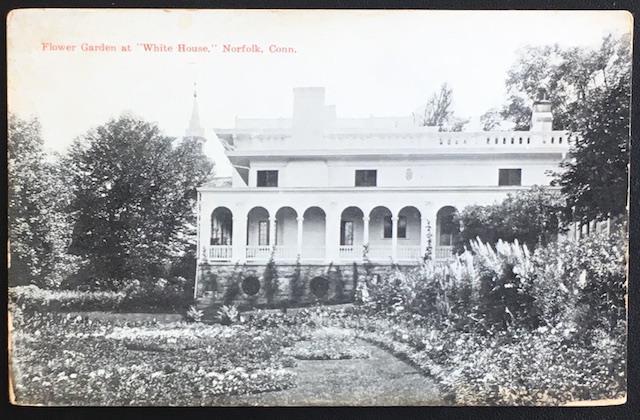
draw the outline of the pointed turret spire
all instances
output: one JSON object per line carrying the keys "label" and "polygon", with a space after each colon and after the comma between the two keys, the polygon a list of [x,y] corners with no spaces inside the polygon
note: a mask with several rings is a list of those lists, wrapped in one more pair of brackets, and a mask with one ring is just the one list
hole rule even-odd
{"label": "pointed turret spire", "polygon": [[200,122],[198,105],[197,98],[197,87],[195,81],[194,83],[193,100],[192,111],[188,129],[187,128],[186,135],[188,137],[195,137],[204,138],[204,130],[201,126]]}

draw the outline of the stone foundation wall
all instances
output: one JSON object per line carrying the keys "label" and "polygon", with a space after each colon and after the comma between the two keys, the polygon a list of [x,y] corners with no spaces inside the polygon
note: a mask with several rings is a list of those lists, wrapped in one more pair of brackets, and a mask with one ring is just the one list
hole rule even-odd
{"label": "stone foundation wall", "polygon": [[[202,265],[198,268],[199,272],[196,294],[199,309],[214,309],[223,304],[234,304],[242,308],[255,307],[273,307],[296,306],[317,303],[344,303],[353,301],[358,282],[363,281],[368,276],[387,276],[393,268],[388,265],[378,265],[348,264],[340,265],[278,264],[270,270],[275,280],[270,282],[266,264],[256,265]],[[270,288],[269,283],[275,285]]]}

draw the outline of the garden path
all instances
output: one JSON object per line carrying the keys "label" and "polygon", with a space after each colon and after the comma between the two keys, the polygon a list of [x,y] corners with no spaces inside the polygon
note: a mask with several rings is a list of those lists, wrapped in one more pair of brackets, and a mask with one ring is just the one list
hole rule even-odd
{"label": "garden path", "polygon": [[323,405],[327,406],[338,405],[440,405],[444,404],[439,395],[435,384],[432,379],[426,377],[414,368],[385,351],[367,342],[357,340],[361,346],[372,354],[368,359],[327,360],[298,360],[295,370],[297,374],[297,386],[286,390],[230,397],[225,398],[224,405],[277,406]]}

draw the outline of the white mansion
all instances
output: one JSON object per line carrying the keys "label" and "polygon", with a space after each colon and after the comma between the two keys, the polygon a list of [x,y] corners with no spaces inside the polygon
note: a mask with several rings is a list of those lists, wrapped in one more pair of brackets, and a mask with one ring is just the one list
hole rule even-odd
{"label": "white mansion", "polygon": [[[236,119],[236,128],[215,130],[233,167],[232,178],[217,179],[199,189],[199,264],[264,264],[273,253],[276,262],[291,263],[299,259],[302,264],[349,264],[362,261],[365,248],[369,260],[383,264],[394,262],[405,264],[418,262],[430,248],[434,259],[446,259],[451,255],[453,237],[458,229],[452,222],[453,212],[472,204],[489,204],[503,199],[509,192],[549,183],[548,170],[554,170],[569,150],[569,132],[552,130],[551,104],[544,99],[535,103],[530,131],[460,132],[439,132],[430,127],[417,127],[411,117],[348,119],[337,118],[335,107],[326,105],[323,87],[294,88],[293,116],[286,119]],[[195,107],[188,135],[202,135]]]}

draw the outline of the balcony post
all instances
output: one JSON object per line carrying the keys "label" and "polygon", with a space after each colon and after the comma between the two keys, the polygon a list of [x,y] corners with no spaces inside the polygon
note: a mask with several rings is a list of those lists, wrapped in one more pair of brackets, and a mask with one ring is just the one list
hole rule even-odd
{"label": "balcony post", "polygon": [[302,259],[303,234],[303,225],[304,217],[298,215],[297,220],[297,254],[300,259]]}
{"label": "balcony post", "polygon": [[397,238],[398,216],[396,215],[392,215],[392,253],[391,257],[393,262],[397,262]]}

